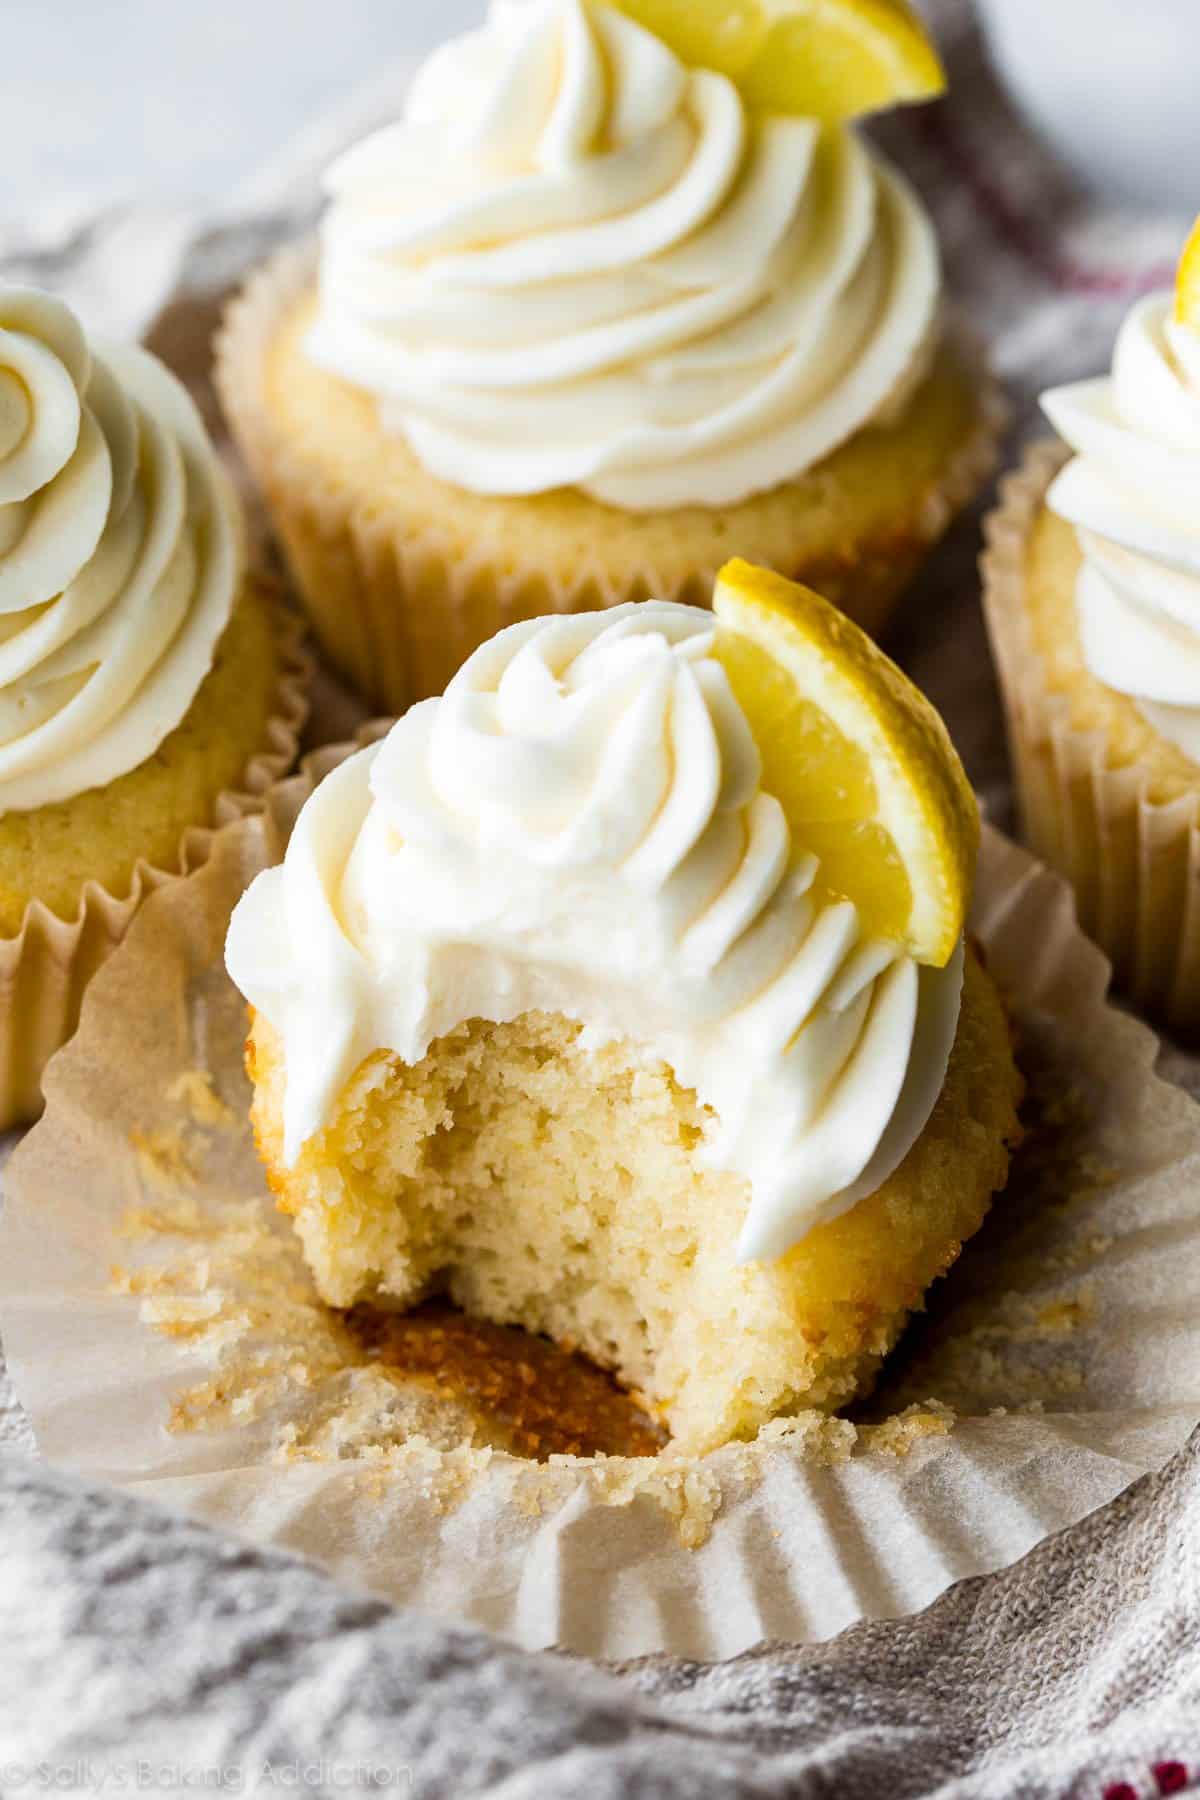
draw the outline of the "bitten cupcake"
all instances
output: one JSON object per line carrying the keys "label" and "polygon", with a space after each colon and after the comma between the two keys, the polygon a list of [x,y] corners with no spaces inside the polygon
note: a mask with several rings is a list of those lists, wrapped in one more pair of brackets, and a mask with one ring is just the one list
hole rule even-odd
{"label": "bitten cupcake", "polygon": [[[999,403],[971,353],[944,328],[939,254],[930,222],[908,184],[842,122],[856,111],[937,90],[937,58],[903,8],[879,9],[888,34],[888,79],[862,93],[863,63],[813,42],[760,46],[758,68],[773,67],[765,111],[758,80],[693,65],[623,12],[591,0],[495,0],[483,30],[443,47],[416,78],[403,119],[359,144],[332,166],[319,252],[292,249],[254,276],[229,313],[218,347],[218,383],[233,432],[255,474],[324,649],[375,705],[390,711],[441,689],[471,650],[507,623],[552,612],[589,611],[651,596],[704,605],[731,549],[814,584],[870,629],[878,629],[929,547],[991,469]],[[689,25],[692,55],[708,8]]]}
{"label": "bitten cupcake", "polygon": [[1049,391],[1042,405],[1066,444],[1039,445],[1006,488],[1002,504],[989,522],[985,572],[987,613],[1006,703],[1022,816],[1032,847],[1074,882],[1082,924],[1113,958],[1116,982],[1130,998],[1186,1038],[1200,1033],[1200,223],[1181,264],[1178,291],[1154,294],[1135,305],[1119,334],[1110,375]]}
{"label": "bitten cupcake", "polygon": [[397,1311],[443,1291],[468,1313],[576,1347],[639,1394],[685,1452],[702,1452],[803,1408],[838,1408],[868,1384],[929,1284],[951,1264],[1006,1179],[1020,1089],[1000,996],[962,938],[979,831],[975,803],[940,719],[874,645],[817,595],[738,563],[722,575],[712,612],[657,601],[513,625],[473,655],[441,698],[413,707],[381,744],[349,758],[307,800],[282,865],[257,877],[230,922],[227,966],[254,1009],[248,1054],[256,1135],[272,1186],[295,1222],[321,1297],[337,1308],[373,1301]]}
{"label": "bitten cupcake", "polygon": [[147,888],[187,865],[190,833],[242,812],[291,764],[305,710],[297,635],[272,592],[246,572],[237,500],[187,393],[154,357],[130,346],[91,350],[72,311],[47,293],[0,285],[0,1125],[7,1127],[36,1116],[43,1064],[74,1029],[84,985],[122,935]]}

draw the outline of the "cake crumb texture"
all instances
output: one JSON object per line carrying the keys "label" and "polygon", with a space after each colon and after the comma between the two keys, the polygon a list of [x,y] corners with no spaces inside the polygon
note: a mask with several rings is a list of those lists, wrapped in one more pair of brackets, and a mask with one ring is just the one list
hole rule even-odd
{"label": "cake crumb texture", "polygon": [[229,1130],[236,1124],[235,1113],[217,1093],[212,1077],[208,1072],[197,1068],[184,1070],[169,1083],[166,1092],[167,1099],[184,1107],[191,1121],[200,1126],[214,1130]]}
{"label": "cake crumb texture", "polygon": [[697,1153],[715,1128],[714,1116],[662,1065],[625,1043],[589,1048],[578,1025],[559,1016],[531,1013],[503,1026],[473,1020],[438,1041],[415,1068],[384,1052],[368,1057],[346,1086],[330,1123],[287,1169],[282,1154],[283,1066],[280,1041],[262,1016],[254,1018],[248,1049],[258,1144],[283,1209],[292,1214],[320,1295],[336,1309],[368,1304],[402,1310],[443,1295],[469,1315],[543,1335],[615,1373],[668,1426],[676,1451],[699,1455],[732,1439],[752,1439],[769,1419],[814,1409],[831,1412],[865,1389],[931,1282],[951,1265],[1006,1178],[1021,1089],[1000,998],[978,962],[969,956],[958,1036],[943,1093],[923,1134],[893,1178],[843,1217],[818,1227],[779,1261],[738,1266],[734,1252],[750,1196],[744,1179],[704,1170]]}

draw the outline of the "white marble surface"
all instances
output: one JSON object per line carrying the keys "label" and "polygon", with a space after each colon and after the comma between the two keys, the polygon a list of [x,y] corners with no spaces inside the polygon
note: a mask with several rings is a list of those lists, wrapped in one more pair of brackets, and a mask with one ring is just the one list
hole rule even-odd
{"label": "white marble surface", "polygon": [[128,199],[220,206],[282,143],[365,81],[377,80],[387,64],[411,57],[482,16],[484,0],[0,0],[0,225],[18,220],[47,238],[95,208]]}

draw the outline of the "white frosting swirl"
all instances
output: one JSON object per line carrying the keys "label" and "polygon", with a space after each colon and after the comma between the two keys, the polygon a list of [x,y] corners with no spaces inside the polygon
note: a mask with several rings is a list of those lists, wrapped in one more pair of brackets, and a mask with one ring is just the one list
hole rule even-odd
{"label": "white frosting swirl", "polygon": [[730,504],[801,474],[866,425],[896,416],[927,368],[939,312],[939,262],[932,229],[908,188],[849,132],[795,117],[750,118],[736,86],[718,74],[687,68],[649,32],[592,0],[495,0],[484,30],[444,46],[418,75],[404,118],[345,154],[326,177],[333,203],[323,227],[319,316],[307,343],[315,361],[378,396],[384,426],[403,435],[427,469],[463,489],[519,496],[570,486],[627,510]]}
{"label": "white frosting swirl", "polygon": [[604,612],[513,625],[472,656],[442,697],[412,708],[378,748],[358,754],[327,779],[303,808],[283,865],[261,875],[235,910],[226,952],[232,979],[282,1035],[286,1065],[285,1153],[291,1160],[329,1117],[345,1080],[377,1048],[417,1063],[434,1039],[473,1017],[505,1022],[533,1009],[568,1015],[601,1039],[619,1037],[662,1059],[713,1109],[718,1125],[701,1152],[708,1165],[746,1176],[753,1196],[740,1244],[741,1258],[772,1258],[882,1184],[921,1133],[940,1091],[957,1025],[962,953],[946,971],[920,970],[893,946],[863,940],[852,904],[817,905],[809,893],[817,863],[792,845],[782,806],[760,787],[760,755],[714,651],[714,619],[700,609],[647,601]]}
{"label": "white frosting swirl", "polygon": [[92,356],[76,318],[63,303],[42,292],[0,285],[0,812],[38,808],[106,784],[148,759],[183,718],[213,660],[214,649],[230,615],[241,567],[240,513],[195,407],[182,387],[149,353],[128,346]]}
{"label": "white frosting swirl", "polygon": [[1087,668],[1105,685],[1134,699],[1151,724],[1198,764],[1200,758],[1200,335],[1172,318],[1173,296],[1166,292],[1144,299],[1133,309],[1118,337],[1111,376],[1052,390],[1041,401],[1054,426],[1078,454],[1057,478],[1048,495],[1049,507],[1076,527],[1084,557],[1075,595],[1081,644]]}

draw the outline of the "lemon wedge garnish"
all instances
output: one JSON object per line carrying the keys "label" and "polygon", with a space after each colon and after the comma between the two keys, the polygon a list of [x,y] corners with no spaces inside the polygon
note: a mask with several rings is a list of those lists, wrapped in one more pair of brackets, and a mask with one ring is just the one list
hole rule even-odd
{"label": "lemon wedge garnish", "polygon": [[761,752],[764,789],[781,801],[797,853],[811,851],[820,860],[815,895],[854,901],[866,934],[901,943],[918,962],[942,968],[949,961],[964,930],[980,833],[978,805],[945,726],[928,700],[855,624],[812,590],[738,559],[722,569],[715,591],[716,651]]}
{"label": "lemon wedge garnish", "polygon": [[1176,280],[1175,317],[1180,323],[1200,332],[1200,217],[1198,217],[1185,246],[1179,263]]}
{"label": "lemon wedge garnish", "polygon": [[927,100],[945,91],[945,73],[936,50],[908,0],[611,0],[617,9],[652,32],[686,62],[731,77],[749,104],[765,111],[802,115],[830,123],[842,122],[898,104]]}

